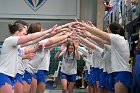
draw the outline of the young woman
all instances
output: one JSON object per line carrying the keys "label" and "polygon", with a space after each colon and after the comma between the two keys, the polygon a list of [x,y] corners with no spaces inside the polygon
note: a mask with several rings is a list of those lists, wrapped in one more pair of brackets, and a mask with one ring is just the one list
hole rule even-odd
{"label": "young woman", "polygon": [[[20,45],[28,42],[32,40],[34,40],[40,37],[45,35],[46,33],[46,31],[42,32],[35,33],[33,34],[25,35],[26,33],[26,29],[22,24],[16,23],[12,23],[14,24],[9,24],[9,30],[12,35],[12,36],[9,37],[5,39],[3,45],[1,49],[0,62],[0,93],[12,93],[12,80],[15,76],[17,73],[19,61],[18,50],[18,45]],[[12,59],[12,63],[11,61]],[[24,35],[26,36],[23,36]]]}
{"label": "young woman", "polygon": [[[58,58],[63,55],[61,70],[61,75],[60,73],[62,88],[62,93],[67,93],[67,89],[68,91],[68,93],[73,93],[74,83],[76,82],[77,66],[77,61],[75,61],[80,59],[80,55],[78,51],[77,52],[77,47],[74,47],[77,45],[74,45],[74,42],[70,41],[68,43],[67,41],[66,48],[63,46],[61,46],[60,50],[56,53],[55,58],[55,59]],[[67,85],[68,83],[68,87]]]}
{"label": "young woman", "polygon": [[[15,78],[14,91],[14,93],[23,93],[23,82],[22,78],[23,80],[23,75],[25,71],[25,66],[27,62],[24,61],[24,59],[28,59],[31,60],[35,55],[36,50],[37,52],[38,47],[31,47],[33,48],[24,47],[22,46],[34,44],[35,43],[46,37],[50,36],[46,34],[47,35],[38,38],[34,40],[21,45],[20,46],[18,50],[19,54],[19,58],[20,56],[19,61],[18,70]],[[35,23],[31,24],[31,25],[28,30],[28,32],[31,31],[33,32],[33,30],[35,34],[35,32],[39,32],[43,29],[41,29],[41,24],[39,23]],[[21,20],[18,20],[14,23],[19,23],[23,24],[26,29],[27,29],[28,26],[27,23]],[[27,33],[30,34],[32,33]]]}
{"label": "young woman", "polygon": [[[30,91],[31,92],[36,92],[37,84],[37,83],[38,77],[36,75],[38,74],[34,74],[37,72],[38,68],[40,65],[41,64],[42,64],[44,58],[47,51],[45,48],[46,46],[50,46],[51,45],[59,42],[67,38],[70,34],[71,33],[63,34],[65,35],[61,34],[63,32],[60,32],[58,37],[58,35],[54,35],[57,33],[53,33],[53,35],[50,33],[48,34],[52,36],[52,37],[39,41],[36,45],[33,45],[30,47],[34,46],[33,47],[37,45],[41,46],[39,51],[37,51],[35,57],[26,64],[26,69],[24,75],[24,83],[23,81],[24,86],[23,93],[29,93],[29,89]],[[32,33],[34,31],[39,31],[38,29],[40,28],[41,30],[40,26],[38,26],[34,24],[33,24],[29,27],[29,31]],[[39,80],[38,83],[39,81],[41,84],[42,80],[44,84],[46,82],[44,81],[46,78],[46,77],[42,77],[41,82]],[[38,72],[43,73],[43,76],[44,76],[47,74],[43,72],[45,71],[40,71]],[[31,87],[31,83],[33,84],[32,87]],[[32,81],[33,79],[33,83]],[[34,76],[36,77],[33,77]],[[43,88],[44,90],[44,87]],[[30,89],[31,88],[31,91]]]}
{"label": "young woman", "polygon": [[103,49],[94,44],[88,40],[83,38],[84,37],[82,37],[78,35],[77,34],[79,41],[80,39],[80,42],[93,49],[92,58],[92,66],[94,67],[91,67],[90,78],[90,83],[89,81],[90,86],[94,87],[93,88],[93,92],[95,92],[95,93],[100,91],[99,86],[99,77],[100,73],[99,75],[99,69],[100,63],[102,60],[101,54],[103,53]]}
{"label": "young woman", "polygon": [[128,42],[124,37],[124,31],[123,27],[119,24],[115,22],[113,23],[111,23],[108,28],[109,33],[107,33],[99,29],[94,26],[90,26],[85,23],[78,23],[81,25],[85,28],[90,32],[103,39],[104,40],[108,41],[107,42],[106,44],[109,44],[111,47],[111,63],[112,71],[114,76],[115,82],[115,93],[119,93],[123,92],[124,93],[128,93],[129,91],[129,89],[131,85],[131,81],[132,77],[131,73],[131,69],[129,65],[129,55],[130,57],[129,46]]}
{"label": "young woman", "polygon": [[[82,30],[83,35],[82,36],[84,35],[85,38],[86,36],[88,40],[94,43],[96,42],[99,46],[103,47],[103,52],[102,56],[103,62],[100,63],[103,63],[99,65],[101,65],[101,68],[103,68],[103,72],[101,72],[99,80],[100,92],[103,93],[107,93],[109,90],[109,93],[112,93],[114,90],[114,81],[112,72],[111,61],[111,46],[107,44],[106,45],[106,41],[90,33],[85,30],[84,29],[84,33]],[[90,71],[94,73],[93,74],[95,73],[94,70],[94,69],[93,67],[93,71]],[[84,40],[85,39],[81,40],[84,41]],[[89,46],[88,44],[87,46]]]}
{"label": "young woman", "polygon": [[90,71],[91,73],[91,67],[93,64],[92,63],[93,59],[92,61],[92,54],[94,52],[90,49],[89,48],[87,49],[84,47],[82,47],[78,46],[78,52],[79,50],[82,54],[83,60],[86,62],[85,65],[86,63],[84,71],[85,77],[85,81],[87,82],[88,86],[88,93],[93,93],[93,85],[95,84],[91,84],[94,82],[90,82],[90,80],[91,76],[90,78],[91,75]]}
{"label": "young woman", "polygon": [[[22,58],[25,53],[25,49],[23,48],[21,48],[20,44],[18,49],[19,55],[18,53],[19,56],[19,60],[18,69],[17,73],[15,77],[14,88],[14,93],[22,93],[23,91],[23,84],[22,79],[24,71],[23,66]],[[25,21],[19,20],[18,20],[13,23],[18,23],[22,24],[25,28],[26,29],[26,33],[22,35],[26,35],[27,34],[28,26],[28,25]]]}

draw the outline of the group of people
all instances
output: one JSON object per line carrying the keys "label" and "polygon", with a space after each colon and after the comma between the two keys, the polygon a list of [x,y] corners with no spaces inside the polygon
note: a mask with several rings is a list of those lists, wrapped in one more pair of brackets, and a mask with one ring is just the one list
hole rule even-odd
{"label": "group of people", "polygon": [[18,20],[8,25],[11,36],[10,36],[4,40],[1,50],[0,61],[0,93],[44,93],[47,76],[47,72],[49,71],[50,59],[51,55],[50,54],[51,50],[57,46],[61,46],[60,47],[59,51],[55,54],[54,58],[56,59],[62,56],[62,64],[60,72],[60,75],[62,87],[62,93],[73,93],[74,85],[76,81],[77,67],[77,60],[83,59],[86,63],[85,70],[85,80],[88,84],[88,93],[128,93],[131,86],[131,79],[132,77],[131,72],[131,68],[129,64],[129,55],[130,57],[129,49],[129,45],[127,41],[124,36],[124,31],[123,27],[119,24],[115,22],[109,25],[106,31],[103,31],[94,26],[91,22],[81,22],[77,20],[60,26],[56,25],[51,28],[47,30],[42,28],[40,23],[33,23],[29,25],[25,22],[21,20]]}

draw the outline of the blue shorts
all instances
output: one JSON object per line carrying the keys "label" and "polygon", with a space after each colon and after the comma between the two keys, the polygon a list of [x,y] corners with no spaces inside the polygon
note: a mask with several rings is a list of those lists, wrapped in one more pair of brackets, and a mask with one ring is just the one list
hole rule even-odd
{"label": "blue shorts", "polygon": [[68,75],[62,72],[60,72],[60,77],[61,79],[65,79],[69,82],[76,82],[76,74],[70,75]]}
{"label": "blue shorts", "polygon": [[88,83],[89,82],[90,74],[88,74],[88,70],[85,70],[84,73],[85,77],[85,81]]}
{"label": "blue shorts", "polygon": [[11,84],[9,85],[14,86],[14,82],[13,84],[14,78],[9,76],[2,73],[0,73],[0,87],[4,86],[5,84],[6,83]]}
{"label": "blue shorts", "polygon": [[115,83],[120,82],[125,85],[125,88],[126,86],[129,90],[132,84],[132,73],[130,72],[124,71],[120,71],[122,72],[114,72],[113,74],[115,79]]}
{"label": "blue shorts", "polygon": [[89,81],[89,85],[92,86],[96,84],[96,72],[94,67],[91,67],[90,75],[88,76],[90,76]]}
{"label": "blue shorts", "polygon": [[33,75],[33,78],[37,80],[36,73]]}
{"label": "blue shorts", "polygon": [[20,82],[23,86],[23,75],[22,75],[18,73],[17,72],[15,79],[15,84],[17,81]]}
{"label": "blue shorts", "polygon": [[103,72],[103,69],[101,73],[100,71],[99,84],[100,88],[106,89],[106,79],[107,73],[105,72]]}
{"label": "blue shorts", "polygon": [[32,81],[33,74],[32,74],[25,70],[25,71],[24,75],[23,80],[29,84],[30,85]]}
{"label": "blue shorts", "polygon": [[115,80],[113,74],[114,73],[109,73],[111,74],[107,74],[106,79],[106,87],[108,91],[113,92],[114,90]]}
{"label": "blue shorts", "polygon": [[99,81],[100,73],[100,69],[99,68],[95,68],[96,73],[95,71],[96,75],[96,81]]}
{"label": "blue shorts", "polygon": [[36,77],[35,79],[37,80],[37,84],[41,83],[42,81],[45,85],[47,80],[46,78],[47,74],[47,71],[45,70],[38,70],[36,74],[35,73]]}

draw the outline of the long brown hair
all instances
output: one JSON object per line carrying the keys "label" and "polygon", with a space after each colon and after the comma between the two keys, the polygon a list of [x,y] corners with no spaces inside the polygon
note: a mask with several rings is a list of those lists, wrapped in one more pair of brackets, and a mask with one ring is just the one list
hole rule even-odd
{"label": "long brown hair", "polygon": [[66,53],[69,57],[70,54],[68,50],[69,46],[73,46],[74,47],[73,56],[73,60],[75,57],[75,46],[73,41],[69,40],[66,42]]}

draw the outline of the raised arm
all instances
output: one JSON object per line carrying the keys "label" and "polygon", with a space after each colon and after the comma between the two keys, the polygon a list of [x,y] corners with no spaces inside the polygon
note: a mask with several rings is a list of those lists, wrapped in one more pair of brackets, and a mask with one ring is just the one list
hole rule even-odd
{"label": "raised arm", "polygon": [[56,47],[54,46],[60,45],[68,40],[66,39],[63,40],[59,42],[49,46],[44,46],[47,48]]}
{"label": "raised arm", "polygon": [[105,44],[109,43],[104,40],[90,33],[86,31],[85,32],[86,36],[96,42],[96,43],[102,47],[104,47],[104,43]]}
{"label": "raised arm", "polygon": [[23,44],[21,44],[21,47],[23,47],[34,44],[40,41],[41,40],[46,38],[46,36],[44,35],[36,39]]}
{"label": "raised arm", "polygon": [[38,32],[24,36],[20,36],[18,40],[18,45],[20,45],[28,42],[36,39],[40,37],[45,35],[46,33],[47,35],[47,31],[42,31],[44,32]]}
{"label": "raised arm", "polygon": [[78,52],[77,48],[75,51],[75,56],[76,60],[80,60],[80,52]]}
{"label": "raised arm", "polygon": [[[80,43],[78,39],[76,37],[74,41],[75,51],[75,56],[76,60],[80,60],[80,53],[77,49]],[[74,39],[74,38],[73,37],[73,39]]]}
{"label": "raised arm", "polygon": [[62,57],[62,54],[66,51],[65,48],[65,44],[62,44],[59,51],[55,54],[54,58],[56,59],[60,57],[61,55]]}
{"label": "raised arm", "polygon": [[96,47],[95,45],[86,39],[85,39],[82,37],[78,35],[77,36],[81,43],[82,43],[87,46],[88,46],[93,49],[97,48]]}
{"label": "raised arm", "polygon": [[66,35],[56,36],[43,40],[38,43],[45,46],[49,46],[64,40],[65,39],[71,35],[73,33],[67,33]]}
{"label": "raised arm", "polygon": [[[109,33],[103,31],[97,28],[93,25],[92,26],[85,23],[77,22],[84,27],[85,27],[84,30],[85,29],[91,33],[101,38],[102,39],[107,41],[109,45],[110,43],[111,45],[110,36],[109,38]],[[82,27],[79,27],[80,30],[82,28],[83,29]]]}

